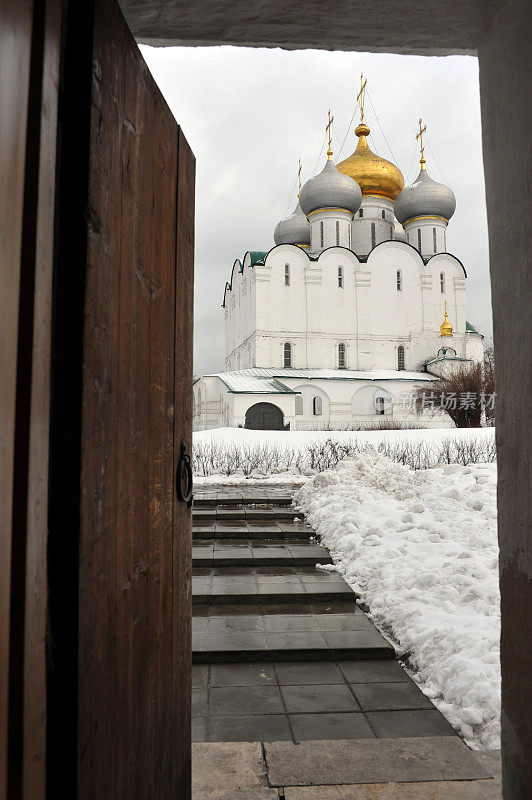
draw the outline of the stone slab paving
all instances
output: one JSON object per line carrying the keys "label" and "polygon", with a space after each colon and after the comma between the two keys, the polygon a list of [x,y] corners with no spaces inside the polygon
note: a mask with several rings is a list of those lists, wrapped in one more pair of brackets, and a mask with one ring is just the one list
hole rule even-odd
{"label": "stone slab paving", "polygon": [[458,736],[448,737],[426,737],[349,741],[310,741],[295,745],[285,742],[273,742],[264,744],[264,752],[270,786],[287,786],[323,785],[460,780],[475,780],[491,778],[493,774],[481,764]]}
{"label": "stone slab paving", "polygon": [[[501,800],[500,753],[472,753],[460,739],[421,739],[417,738],[388,741],[320,741],[298,746],[280,742],[261,747],[260,743],[238,743],[194,744],[192,748],[193,780],[193,800],[269,800],[276,797],[285,800]],[[317,778],[320,774],[327,783],[311,784],[308,780]],[[300,776],[307,782],[297,785],[292,782]],[[336,783],[334,776],[345,779],[343,784]],[[281,777],[289,782],[282,785],[277,781]]]}
{"label": "stone slab paving", "polygon": [[194,568],[192,580],[192,592],[193,604],[218,603],[243,603],[260,601],[270,603],[287,603],[310,599],[317,602],[354,599],[353,591],[343,579],[335,572],[321,571],[314,566],[310,567],[265,566],[258,567]]}
{"label": "stone slab paving", "polygon": [[293,540],[308,540],[312,538],[313,532],[306,523],[287,520],[241,520],[217,521],[212,519],[195,521],[193,527],[193,542],[203,539],[234,540],[225,544],[239,544],[238,539],[252,539],[264,541]]}
{"label": "stone slab paving", "polygon": [[[408,730],[412,736],[445,736],[456,737],[456,733],[396,662],[392,660],[367,660],[369,661],[275,662],[197,665],[193,667],[193,741],[285,741],[297,743],[309,740],[320,740],[394,738],[398,729]],[[375,705],[380,706],[379,690],[386,692],[388,706],[385,712],[371,710]],[[372,689],[375,700],[374,704],[369,696]]]}
{"label": "stone slab paving", "polygon": [[248,661],[301,659],[305,660],[344,659],[365,657],[382,658],[394,658],[393,648],[375,629],[364,614],[357,609],[358,613],[344,614],[260,614],[223,615],[193,618],[193,635],[192,640],[193,664],[208,663],[225,658],[229,661]]}
{"label": "stone slab paving", "polygon": [[193,603],[193,700],[192,715],[194,800],[272,800],[407,800],[500,800],[500,788],[493,763],[475,757],[444,718],[394,659],[394,650],[357,606],[353,591],[337,574],[315,568],[330,557],[314,538],[314,532],[290,506],[291,494],[283,487],[220,488],[202,493],[194,508]]}
{"label": "stone slab paving", "polygon": [[319,545],[286,538],[280,543],[258,541],[254,539],[243,538],[234,540],[221,540],[211,539],[195,540],[192,549],[192,567],[270,566],[314,566],[319,563],[324,564],[332,563],[328,550]]}

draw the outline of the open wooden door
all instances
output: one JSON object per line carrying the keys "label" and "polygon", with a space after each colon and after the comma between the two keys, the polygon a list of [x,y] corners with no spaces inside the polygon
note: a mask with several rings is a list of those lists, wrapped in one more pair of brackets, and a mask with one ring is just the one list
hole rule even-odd
{"label": "open wooden door", "polygon": [[9,2],[1,6],[0,156],[10,193],[0,196],[1,282],[9,305],[0,318],[0,352],[5,379],[2,389],[0,543],[0,800],[40,800],[62,797],[96,800],[190,798],[190,577],[191,513],[175,486],[188,476],[182,448],[191,449],[194,186],[194,156],[152,78],[114,0]]}
{"label": "open wooden door", "polygon": [[53,655],[50,693],[49,791],[53,797],[65,792],[64,747],[72,746],[69,796],[85,799],[188,798],[190,790],[190,508],[176,496],[176,479],[183,446],[191,450],[194,156],[152,78],[114,0],[96,0],[91,4],[69,3],[62,69],[63,97],[59,119],[61,131],[58,249],[55,317],[52,449],[50,602]]}

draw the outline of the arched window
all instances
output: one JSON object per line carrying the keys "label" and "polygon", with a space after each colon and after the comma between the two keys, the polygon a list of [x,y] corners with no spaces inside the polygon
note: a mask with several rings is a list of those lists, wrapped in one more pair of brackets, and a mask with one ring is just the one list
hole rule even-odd
{"label": "arched window", "polygon": [[285,280],[285,286],[289,286],[290,284],[290,266],[287,262],[287,264],[285,264],[284,272]]}
{"label": "arched window", "polygon": [[437,240],[436,229],[434,226],[433,231],[433,245],[434,253],[437,253]]}
{"label": "arched window", "polygon": [[418,249],[421,253],[421,229],[418,228]]}
{"label": "arched window", "polygon": [[292,365],[292,347],[291,343],[287,342],[284,345],[284,367],[289,369]]}
{"label": "arched window", "polygon": [[339,265],[338,270],[338,286],[339,288],[343,288],[344,284],[344,280],[343,267]]}
{"label": "arched window", "polygon": [[322,398],[318,396],[317,396],[313,398],[313,414],[317,416],[322,415]]}
{"label": "arched window", "polygon": [[359,210],[359,217],[363,217],[363,210],[361,207]]}
{"label": "arched window", "polygon": [[339,246],[340,242],[340,225],[339,221],[336,221],[336,245]]}
{"label": "arched window", "polygon": [[300,395],[296,395],[295,400],[295,414],[298,415],[302,415],[303,413],[303,397]]}
{"label": "arched window", "polygon": [[324,225],[323,221],[320,221],[320,246],[323,247],[324,245]]}
{"label": "arched window", "polygon": [[341,369],[346,368],[346,346],[344,342],[338,344],[338,368]]}
{"label": "arched window", "polygon": [[440,289],[441,293],[445,293],[446,289],[445,284],[445,275],[442,271],[440,274]]}
{"label": "arched window", "polygon": [[351,225],[349,225],[348,230],[348,244],[350,250],[351,248]]}
{"label": "arched window", "polygon": [[396,285],[397,291],[402,291],[403,286],[402,283],[402,272],[399,268],[396,273]]}
{"label": "arched window", "polygon": [[385,400],[383,396],[378,396],[375,398],[375,402],[376,414],[379,415],[384,415],[385,411]]}
{"label": "arched window", "polygon": [[372,248],[374,248],[376,244],[376,236],[375,223],[371,223],[371,232]]}
{"label": "arched window", "polygon": [[400,345],[397,350],[397,365],[398,363],[397,369],[400,370],[405,370],[405,353],[404,346]]}
{"label": "arched window", "polygon": [[386,215],[385,210],[382,210],[381,213],[382,219],[386,219]]}

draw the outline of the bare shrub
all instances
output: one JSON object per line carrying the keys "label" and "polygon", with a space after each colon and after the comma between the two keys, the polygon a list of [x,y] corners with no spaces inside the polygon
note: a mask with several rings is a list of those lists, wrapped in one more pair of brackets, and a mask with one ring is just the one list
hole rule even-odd
{"label": "bare shrub", "polygon": [[460,464],[465,466],[476,463],[496,462],[495,442],[490,438],[481,437],[467,438],[458,436],[445,438],[438,443],[404,441],[394,442],[382,441],[375,445],[353,439],[344,443],[331,437],[322,442],[304,443],[289,448],[266,442],[251,444],[226,444],[213,440],[207,442],[199,441],[193,445],[193,474],[204,476],[216,474],[226,475],[241,474],[247,477],[279,474],[285,472],[296,474],[313,474],[333,468],[344,459],[372,449],[397,462],[416,470],[426,469],[445,464]]}
{"label": "bare shrub", "polygon": [[493,382],[486,374],[483,363],[462,363],[446,376],[439,378],[431,384],[430,388],[420,387],[414,394],[417,412],[430,411],[442,411],[446,412],[458,428],[476,428],[481,427],[482,413],[491,403],[493,396]]}

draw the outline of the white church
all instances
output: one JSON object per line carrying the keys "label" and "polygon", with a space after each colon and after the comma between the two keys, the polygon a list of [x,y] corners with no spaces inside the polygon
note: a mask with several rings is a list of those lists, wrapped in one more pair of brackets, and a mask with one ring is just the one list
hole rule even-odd
{"label": "white church", "polygon": [[[294,214],[279,222],[274,233],[275,246],[267,252],[250,251],[233,265],[223,296],[226,353],[225,371],[202,376],[194,382],[194,429],[202,430],[220,427],[303,430],[356,428],[387,415],[397,421],[414,422],[419,420],[409,400],[419,386],[430,388],[431,381],[460,362],[483,360],[482,336],[466,320],[466,271],[460,259],[446,251],[446,231],[456,205],[453,190],[429,177],[425,164],[422,127],[420,121],[421,169],[415,181],[405,189],[403,175],[395,165],[371,151],[367,141],[370,129],[364,122],[362,89],[361,122],[354,131],[359,140],[353,154],[335,166],[332,159],[329,116],[329,148],[324,169],[301,186]],[[442,424],[442,417],[424,420],[424,424]]]}

